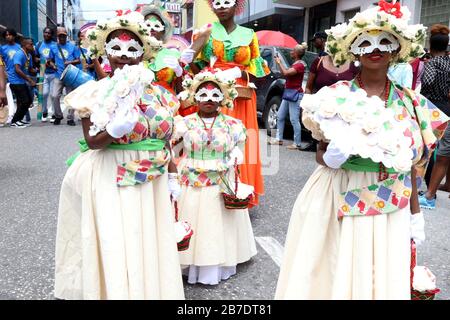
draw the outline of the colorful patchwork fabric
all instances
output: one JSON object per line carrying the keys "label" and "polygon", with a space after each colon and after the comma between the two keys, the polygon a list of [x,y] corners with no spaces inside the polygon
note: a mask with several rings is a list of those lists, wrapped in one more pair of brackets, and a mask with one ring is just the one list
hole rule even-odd
{"label": "colorful patchwork fabric", "polygon": [[226,159],[229,152],[236,146],[244,146],[246,139],[246,130],[241,121],[220,113],[214,123],[210,136],[197,112],[184,118],[178,117],[175,126],[175,139],[183,138],[184,150],[186,154],[194,159],[201,160],[222,160]]}
{"label": "colorful patchwork fabric", "polygon": [[227,163],[229,159],[229,153],[237,146],[244,149],[246,138],[246,131],[241,121],[223,114],[218,115],[209,136],[200,117],[195,113],[184,118],[180,117],[176,117],[174,139],[177,140],[183,137],[183,151],[187,158],[182,160],[181,179],[182,184],[197,187],[205,187],[220,184],[221,180],[220,176],[228,171],[229,167]]}
{"label": "colorful patchwork fabric", "polygon": [[[393,94],[388,107],[394,110],[394,115],[397,120],[409,119],[411,125],[404,132],[405,136],[411,138],[411,149],[413,152],[413,163],[418,172],[418,177],[423,176],[429,159],[435,148],[437,140],[441,137],[447,125],[449,118],[424,97],[420,95],[416,94],[412,91],[395,84]],[[376,184],[349,191],[342,193],[338,211],[338,217],[351,216],[370,216],[395,212],[408,206],[411,193],[411,181],[410,177],[402,174],[393,174],[386,180]],[[333,86],[344,85],[349,85],[356,89],[358,88],[356,82],[341,82]]]}
{"label": "colorful patchwork fabric", "polygon": [[409,203],[412,191],[411,177],[403,174],[397,174],[391,176],[382,182],[358,189],[348,191],[341,194],[339,201],[338,217],[341,218],[347,216],[372,216],[392,213],[407,207]]}
{"label": "colorful patchwork fabric", "polygon": [[195,187],[207,187],[220,184],[222,180],[221,177],[227,173],[225,172],[221,172],[214,170],[210,171],[201,169],[192,168],[188,168],[184,167],[181,172],[181,184],[183,185]]}
{"label": "colorful patchwork fabric", "polygon": [[169,153],[166,149],[162,152],[157,152],[158,156],[147,159],[139,160],[132,161],[118,166],[116,180],[118,187],[128,186],[132,186],[152,181],[160,176],[165,173],[165,167],[168,163],[170,159]]}
{"label": "colorful patchwork fabric", "polygon": [[228,34],[223,26],[218,22],[214,22],[212,29],[212,33],[209,40],[204,47],[197,62],[201,68],[203,68],[208,65],[212,56],[217,56],[217,63],[234,63],[243,66],[243,70],[248,72],[259,78],[268,75],[270,71],[265,60],[260,57],[259,45],[256,33],[251,29],[239,26],[230,34]]}

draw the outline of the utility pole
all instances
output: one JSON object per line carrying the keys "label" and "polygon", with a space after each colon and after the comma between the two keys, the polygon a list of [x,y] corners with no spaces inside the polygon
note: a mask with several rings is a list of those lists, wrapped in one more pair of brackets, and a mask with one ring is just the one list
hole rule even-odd
{"label": "utility pole", "polygon": [[65,27],[65,2],[66,1],[62,0],[62,26]]}

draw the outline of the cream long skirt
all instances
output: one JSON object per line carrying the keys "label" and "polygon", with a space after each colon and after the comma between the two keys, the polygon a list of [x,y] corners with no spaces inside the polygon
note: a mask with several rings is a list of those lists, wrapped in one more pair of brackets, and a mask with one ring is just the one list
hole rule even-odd
{"label": "cream long skirt", "polygon": [[377,182],[377,174],[331,169],[319,166],[309,179],[297,199],[293,209],[285,244],[284,256],[278,281],[275,299],[410,299],[410,207],[390,214],[368,217],[345,217],[339,222],[337,218],[338,194],[346,191]]}
{"label": "cream long skirt", "polygon": [[55,297],[64,299],[184,299],[184,292],[174,231],[174,220],[169,198],[167,174],[161,176],[152,182],[130,187],[116,187],[117,164],[147,158],[152,153],[141,151],[101,150],[99,151],[88,151],[79,156],[66,173],[62,186],[60,198],[56,246],[55,271]]}
{"label": "cream long skirt", "polygon": [[188,221],[192,226],[194,233],[191,239],[189,249],[180,253],[180,263],[185,266],[189,265],[202,266],[213,266],[230,267],[247,261],[257,253],[256,246],[248,210],[230,210],[226,209],[221,195],[219,186],[214,186],[198,188],[187,186],[182,186],[182,194],[179,203],[180,214],[178,219]]}

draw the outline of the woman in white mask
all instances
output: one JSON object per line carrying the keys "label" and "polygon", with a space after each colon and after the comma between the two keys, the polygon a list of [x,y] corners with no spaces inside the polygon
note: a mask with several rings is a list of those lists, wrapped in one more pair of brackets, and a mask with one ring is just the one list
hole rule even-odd
{"label": "woman in white mask", "polygon": [[[146,61],[146,65],[155,73],[155,83],[162,86],[174,94],[181,89],[181,83],[183,71],[179,61],[181,54],[179,50],[172,48],[162,48],[152,61]],[[150,31],[152,36],[164,43],[168,42],[172,36],[174,28],[172,20],[167,11],[159,2],[149,5],[145,5],[138,10],[144,16],[145,22]]]}
{"label": "woman in white mask", "polygon": [[65,104],[74,109],[82,119],[84,140],[80,141],[80,152],[68,160],[69,167],[62,184],[59,207],[55,265],[55,297],[62,299],[184,299],[184,295],[178,255],[170,197],[177,199],[180,192],[176,168],[171,159],[169,142],[173,127],[173,116],[179,105],[176,97],[163,88],[152,84],[155,75],[140,63],[145,59],[152,59],[162,44],[151,36],[142,16],[137,12],[126,14],[100,23],[86,34],[86,44],[93,56],[107,55],[112,67],[112,75],[97,82],[91,81],[79,87],[65,98]]}
{"label": "woman in white mask", "polygon": [[328,30],[327,51],[337,66],[349,61],[359,60],[362,70],[353,81],[340,81],[331,87],[325,87],[313,95],[306,95],[302,101],[303,122],[319,142],[316,159],[319,165],[299,195],[293,209],[285,245],[285,249],[275,299],[411,299],[410,274],[411,240],[418,246],[425,240],[424,221],[418,202],[417,178],[421,176],[431,153],[449,119],[425,98],[392,82],[387,76],[389,65],[415,58],[422,54],[426,28],[421,25],[408,25],[410,11],[399,4],[380,1],[379,5],[357,14],[348,24],[338,25]]}

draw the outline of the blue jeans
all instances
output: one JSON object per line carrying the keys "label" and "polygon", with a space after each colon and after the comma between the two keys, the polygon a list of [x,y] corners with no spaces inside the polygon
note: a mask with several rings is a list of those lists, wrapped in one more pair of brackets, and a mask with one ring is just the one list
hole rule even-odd
{"label": "blue jeans", "polygon": [[284,131],[285,123],[288,113],[289,113],[290,117],[290,121],[293,127],[294,131],[294,144],[300,147],[301,143],[301,126],[299,118],[300,116],[300,102],[303,97],[303,93],[300,93],[299,98],[297,102],[293,102],[285,100],[283,100],[277,114],[277,140],[283,140],[283,135]]}

